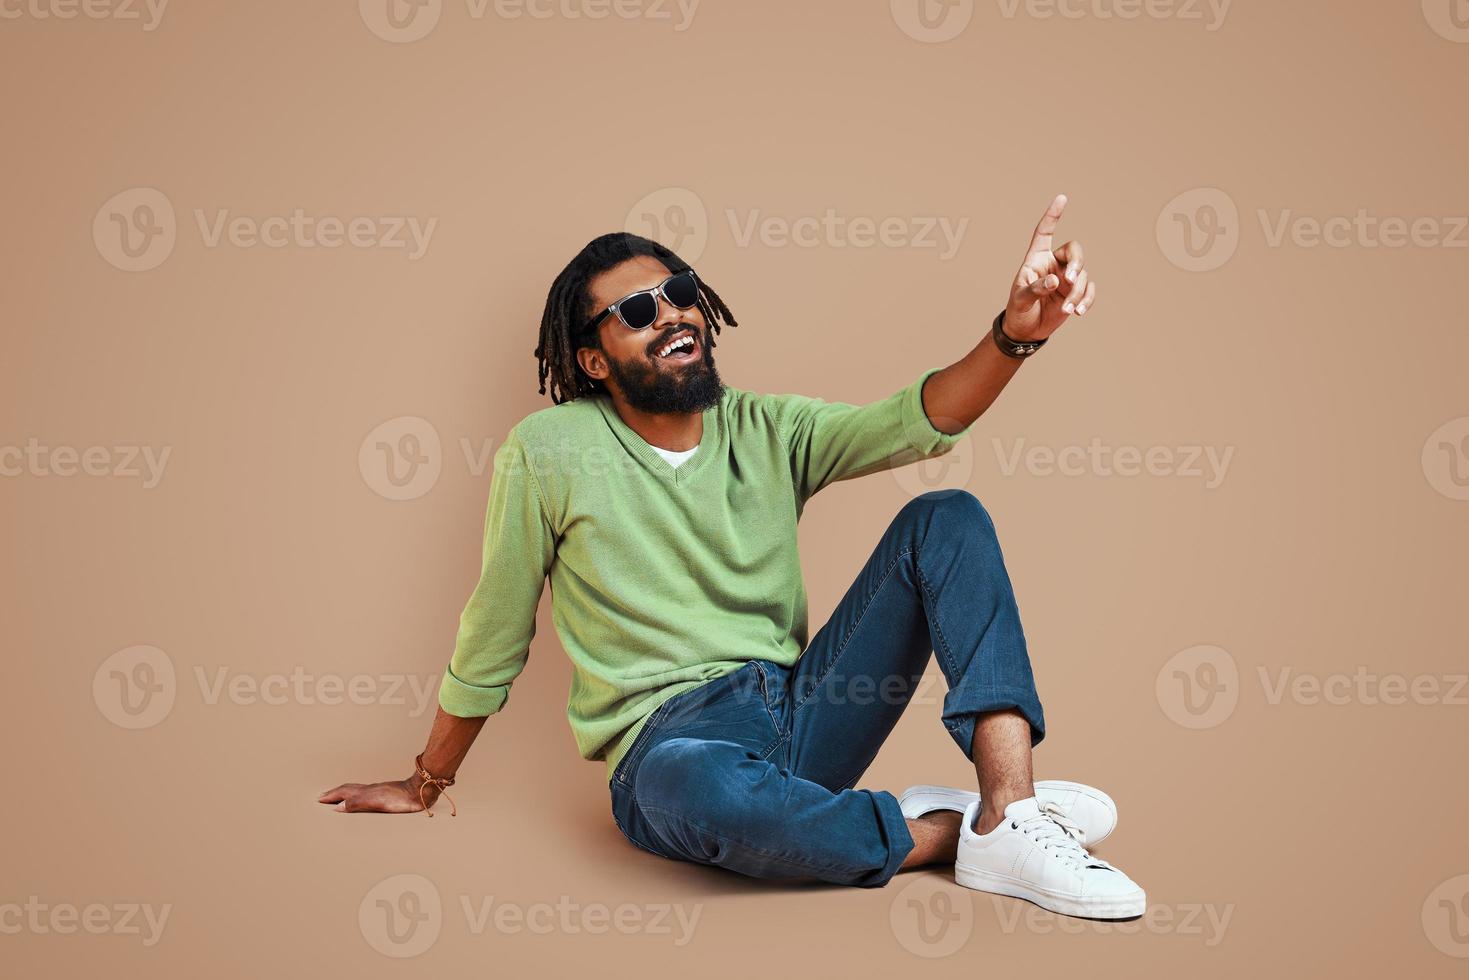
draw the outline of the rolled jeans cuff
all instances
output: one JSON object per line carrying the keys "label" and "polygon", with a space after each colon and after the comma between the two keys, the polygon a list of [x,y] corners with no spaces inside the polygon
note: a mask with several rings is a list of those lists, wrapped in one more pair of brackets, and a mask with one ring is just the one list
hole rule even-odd
{"label": "rolled jeans cuff", "polygon": [[946,729],[968,759],[973,759],[973,742],[976,720],[979,715],[999,710],[1018,709],[1030,725],[1032,748],[1046,737],[1043,710],[1033,687],[991,687],[972,691],[951,691],[945,703],[943,722]]}
{"label": "rolled jeans cuff", "polygon": [[883,836],[888,845],[888,858],[884,866],[860,881],[854,883],[861,887],[879,887],[886,884],[896,873],[915,845],[896,797],[886,791],[865,791],[871,796],[878,818]]}

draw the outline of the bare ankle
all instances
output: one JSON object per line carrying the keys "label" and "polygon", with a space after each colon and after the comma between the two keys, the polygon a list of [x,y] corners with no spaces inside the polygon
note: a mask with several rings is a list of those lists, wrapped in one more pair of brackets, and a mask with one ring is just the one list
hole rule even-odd
{"label": "bare ankle", "polygon": [[951,811],[934,811],[917,818],[909,819],[907,825],[915,844],[914,848],[903,862],[903,867],[915,867],[938,863],[952,863],[956,859],[960,825],[962,818],[959,813]]}
{"label": "bare ankle", "polygon": [[992,832],[999,824],[1003,818],[1003,810],[992,807],[987,801],[982,804],[973,828],[976,833],[983,835]]}
{"label": "bare ankle", "polygon": [[1034,796],[1034,788],[1030,787],[1014,787],[1009,791],[997,790],[983,796],[981,806],[973,828],[976,833],[983,834],[991,833],[1003,820],[1005,810],[1011,803]]}

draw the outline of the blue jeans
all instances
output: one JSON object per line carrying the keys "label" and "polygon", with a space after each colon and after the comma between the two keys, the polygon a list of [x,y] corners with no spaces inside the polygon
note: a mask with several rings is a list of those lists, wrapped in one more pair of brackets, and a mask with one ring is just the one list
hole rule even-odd
{"label": "blue jeans", "polygon": [[664,857],[713,865],[761,878],[801,877],[867,887],[885,885],[914,846],[895,796],[885,791],[853,789],[915,693],[932,651],[948,684],[941,719],[960,750],[970,758],[976,718],[986,712],[1015,707],[1031,724],[1032,745],[1043,739],[1044,726],[1018,610],[992,521],[977,499],[963,490],[926,492],[903,507],[837,608],[791,669],[757,658],[732,673],[676,695],[654,710],[610,780],[613,815],[621,831],[638,847]]}

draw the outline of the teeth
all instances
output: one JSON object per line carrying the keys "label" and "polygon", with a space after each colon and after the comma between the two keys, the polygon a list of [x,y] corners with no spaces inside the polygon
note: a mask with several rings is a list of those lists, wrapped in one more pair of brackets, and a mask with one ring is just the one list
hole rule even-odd
{"label": "teeth", "polygon": [[674,351],[685,347],[689,347],[693,345],[693,338],[689,334],[659,350],[658,356],[665,357]]}

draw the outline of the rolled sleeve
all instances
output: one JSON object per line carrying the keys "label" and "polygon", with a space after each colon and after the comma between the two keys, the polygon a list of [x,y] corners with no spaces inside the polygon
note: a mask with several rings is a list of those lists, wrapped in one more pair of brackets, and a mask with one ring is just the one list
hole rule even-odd
{"label": "rolled sleeve", "polygon": [[482,717],[494,714],[502,709],[508,697],[509,684],[485,687],[469,684],[458,678],[450,667],[445,669],[438,695],[438,701],[443,710],[449,714],[465,718]]}
{"label": "rolled sleeve", "polygon": [[902,402],[903,427],[910,446],[923,458],[949,451],[969,433],[969,425],[955,433],[945,433],[937,429],[927,415],[923,405],[922,392],[928,378],[942,369],[932,368],[923,372],[919,378],[906,392]]}
{"label": "rolled sleeve", "polygon": [[480,717],[499,712],[506,703],[510,687],[527,663],[530,644],[536,632],[536,611],[555,552],[555,533],[543,505],[542,496],[526,449],[513,431],[496,455],[486,515],[481,576],[462,613],[454,651],[440,684],[439,705],[448,713],[462,717]]}

